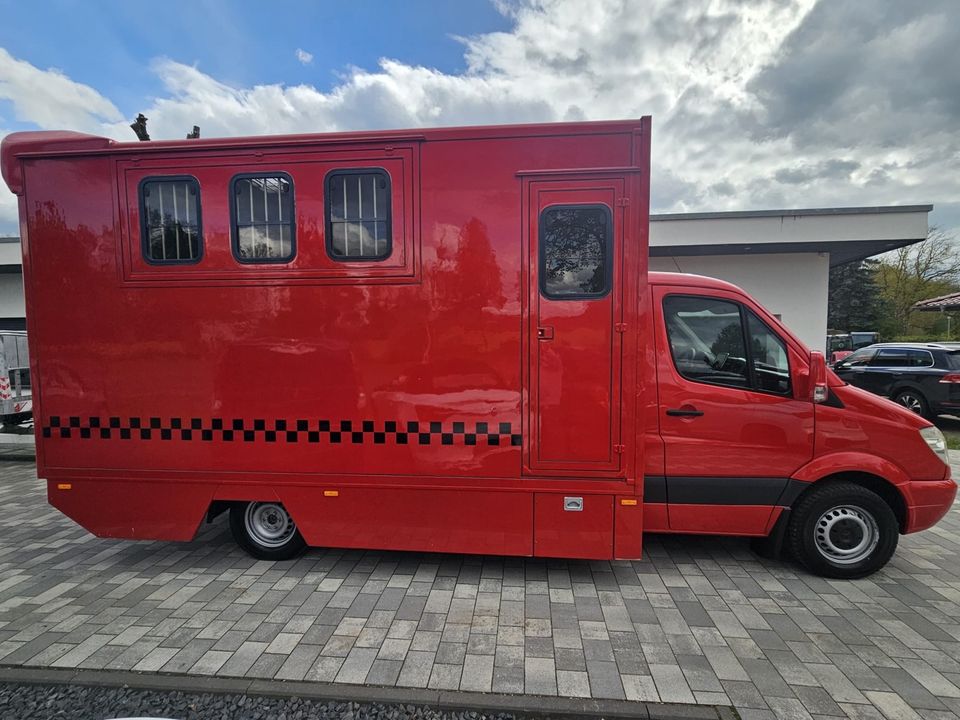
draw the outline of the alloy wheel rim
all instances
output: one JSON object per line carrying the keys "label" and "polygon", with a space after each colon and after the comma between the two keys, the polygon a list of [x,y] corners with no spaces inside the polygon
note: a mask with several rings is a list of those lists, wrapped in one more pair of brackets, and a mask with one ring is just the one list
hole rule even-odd
{"label": "alloy wheel rim", "polygon": [[248,503],[244,517],[247,533],[256,543],[265,547],[274,548],[283,546],[290,538],[296,530],[295,523],[283,506],[277,503]]}
{"label": "alloy wheel rim", "polygon": [[902,405],[916,414],[920,414],[922,409],[922,405],[919,399],[915,395],[909,394],[903,394],[898,398],[901,405]]}
{"label": "alloy wheel rim", "polygon": [[818,551],[827,560],[836,565],[851,565],[860,562],[871,554],[879,543],[880,536],[879,527],[874,517],[861,507],[849,505],[840,505],[831,508],[821,515],[814,528],[814,537]]}

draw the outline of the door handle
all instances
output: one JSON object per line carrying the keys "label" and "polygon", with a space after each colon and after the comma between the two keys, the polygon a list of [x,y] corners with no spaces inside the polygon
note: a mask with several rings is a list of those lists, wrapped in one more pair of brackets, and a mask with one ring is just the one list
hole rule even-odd
{"label": "door handle", "polygon": [[704,412],[691,407],[687,407],[685,408],[667,409],[665,413],[669,416],[688,417],[696,417],[703,416]]}
{"label": "door handle", "polygon": [[554,335],[554,328],[551,326],[541,326],[537,328],[537,336],[539,340],[549,340],[553,339]]}

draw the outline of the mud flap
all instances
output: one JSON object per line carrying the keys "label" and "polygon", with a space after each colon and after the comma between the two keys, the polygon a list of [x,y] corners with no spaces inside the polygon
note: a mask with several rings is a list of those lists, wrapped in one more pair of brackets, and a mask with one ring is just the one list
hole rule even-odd
{"label": "mud flap", "polygon": [[784,507],[770,532],[767,536],[755,538],[751,541],[751,548],[754,553],[764,558],[776,560],[782,559],[783,553],[784,541],[791,511],[790,507]]}

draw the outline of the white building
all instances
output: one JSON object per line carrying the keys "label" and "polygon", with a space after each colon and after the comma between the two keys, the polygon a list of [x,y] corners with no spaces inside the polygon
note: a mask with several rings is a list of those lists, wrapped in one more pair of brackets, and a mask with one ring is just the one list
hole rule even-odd
{"label": "white building", "polygon": [[[925,239],[931,205],[837,208],[653,215],[651,219],[651,270],[679,271],[719,277],[742,287],[773,313],[779,315],[812,349],[821,349],[825,343],[829,267],[869,257]],[[0,238],[0,329],[23,329],[25,313],[22,288],[21,258],[18,238]]]}
{"label": "white building", "polygon": [[827,298],[830,267],[866,258],[921,241],[927,237],[929,205],[806,209],[655,215],[651,217],[651,270],[695,273],[724,279],[742,287],[772,313],[777,315],[812,349],[824,349],[827,324]]}
{"label": "white building", "polygon": [[25,307],[23,291],[22,264],[22,257],[18,237],[0,237],[0,330],[25,330]]}

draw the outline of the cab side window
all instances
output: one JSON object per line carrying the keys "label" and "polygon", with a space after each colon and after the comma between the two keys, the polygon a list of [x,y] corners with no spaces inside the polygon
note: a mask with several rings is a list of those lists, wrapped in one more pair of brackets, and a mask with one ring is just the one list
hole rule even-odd
{"label": "cab side window", "polygon": [[791,390],[790,372],[786,344],[755,313],[736,302],[701,296],[667,296],[663,302],[664,316],[673,361],[680,375],[693,381],[789,396]]}
{"label": "cab side window", "polygon": [[789,394],[791,390],[790,376],[787,350],[784,342],[751,311],[747,310],[747,322],[751,345],[751,359],[756,389],[778,394]]}
{"label": "cab side window", "polygon": [[739,306],[732,302],[704,297],[671,296],[664,299],[664,316],[674,362],[680,375],[694,381],[743,388],[749,387],[748,381],[746,348]]}

